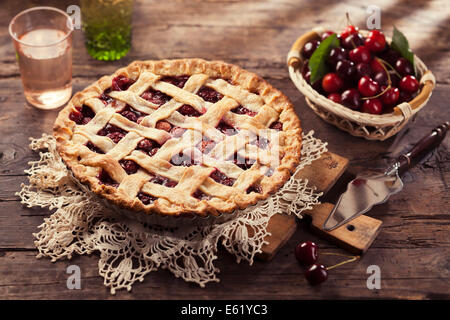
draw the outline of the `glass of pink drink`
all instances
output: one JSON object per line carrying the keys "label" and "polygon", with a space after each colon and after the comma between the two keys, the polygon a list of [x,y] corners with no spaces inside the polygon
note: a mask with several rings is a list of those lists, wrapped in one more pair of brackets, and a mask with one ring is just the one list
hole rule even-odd
{"label": "glass of pink drink", "polygon": [[9,26],[9,31],[13,41],[20,70],[25,96],[30,104],[41,109],[53,109],[62,106],[70,99],[72,91],[72,38],[73,26],[71,18],[64,12],[58,9],[49,7],[36,7],[21,12],[13,18]]}

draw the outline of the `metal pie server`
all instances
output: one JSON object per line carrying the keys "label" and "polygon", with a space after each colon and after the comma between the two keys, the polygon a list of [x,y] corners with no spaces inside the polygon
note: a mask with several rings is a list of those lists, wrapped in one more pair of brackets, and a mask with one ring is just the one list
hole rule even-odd
{"label": "metal pie server", "polygon": [[341,196],[330,214],[324,224],[324,230],[329,231],[333,230],[348,222],[371,209],[375,205],[386,202],[391,195],[400,192],[403,187],[403,183],[399,175],[405,172],[414,165],[426,154],[440,144],[445,137],[447,131],[450,126],[450,122],[445,122],[433,130],[426,136],[419,141],[414,146],[408,153],[400,155],[396,160],[384,173],[375,175],[363,174],[358,176],[348,184],[347,189]]}

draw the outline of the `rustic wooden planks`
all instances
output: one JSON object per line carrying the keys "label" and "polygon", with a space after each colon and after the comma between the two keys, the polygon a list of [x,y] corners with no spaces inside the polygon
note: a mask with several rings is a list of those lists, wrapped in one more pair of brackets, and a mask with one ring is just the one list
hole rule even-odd
{"label": "rustic wooden planks", "polygon": [[[200,57],[208,59],[220,59],[237,64],[259,74],[285,93],[293,101],[305,132],[315,129],[315,136],[329,142],[329,151],[349,159],[348,174],[354,174],[374,164],[374,159],[388,160],[410,143],[414,142],[444,119],[450,119],[450,74],[448,40],[450,34],[446,0],[424,1],[376,1],[382,10],[382,27],[390,35],[394,24],[406,34],[413,49],[435,74],[438,84],[428,104],[409,127],[393,138],[383,142],[371,142],[350,136],[319,119],[307,106],[303,97],[290,81],[285,64],[285,56],[292,43],[300,34],[317,25],[339,28],[339,21],[348,11],[356,24],[364,27],[366,6],[357,0],[334,2],[324,0],[271,2],[267,1],[148,1],[138,0],[134,18],[133,48],[123,60],[112,63],[96,62],[87,55],[80,31],[74,33],[74,91],[79,91],[102,75],[110,73],[136,59],[155,59],[185,57]],[[415,299],[450,298],[448,287],[450,275],[449,258],[450,206],[450,143],[448,137],[432,158],[412,170],[406,178],[404,190],[370,212],[370,216],[383,221],[382,231],[360,262],[348,264],[333,270],[328,281],[319,288],[312,288],[307,285],[301,269],[293,258],[293,249],[298,242],[308,240],[317,242],[322,250],[344,252],[309,231],[302,223],[274,259],[268,262],[257,261],[251,266],[245,263],[236,264],[232,256],[219,252],[220,283],[210,283],[203,289],[174,278],[167,270],[149,274],[144,282],[134,286],[132,292],[119,291],[116,298],[201,299],[230,299],[405,298]],[[79,1],[60,0],[22,1],[4,0],[0,12],[0,296],[5,299],[16,298],[97,299],[112,298],[98,275],[97,266],[98,257],[77,257],[72,261],[53,263],[46,259],[36,260],[32,235],[48,211],[44,209],[25,209],[15,200],[14,191],[26,178],[22,175],[28,161],[38,158],[28,150],[28,137],[50,131],[57,111],[43,112],[25,105],[19,74],[7,28],[10,19],[21,10],[37,5],[49,5],[63,9]],[[67,290],[65,269],[70,264],[78,264],[82,271],[82,290]],[[382,271],[382,290],[368,290],[366,268],[373,264],[379,265]],[[324,202],[333,202],[340,191],[339,182],[325,195]],[[329,265],[336,263],[333,257],[322,257],[320,262]]]}

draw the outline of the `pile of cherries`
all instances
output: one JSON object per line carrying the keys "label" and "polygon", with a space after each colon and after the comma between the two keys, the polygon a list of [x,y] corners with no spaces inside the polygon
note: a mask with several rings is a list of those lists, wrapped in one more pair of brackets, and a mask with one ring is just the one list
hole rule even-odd
{"label": "pile of cherries", "polygon": [[[359,33],[358,28],[352,25],[348,25],[341,34],[337,35],[341,46],[332,49],[326,61],[330,71],[321,79],[311,84],[310,79],[311,73],[308,66],[308,60],[320,44],[320,40],[314,40],[305,44],[301,52],[305,62],[302,69],[303,78],[317,91],[333,101],[351,109],[373,114],[390,113],[397,104],[404,102],[409,102],[416,96],[419,90],[419,82],[414,76],[414,69],[410,62],[387,44],[384,34],[378,30],[371,30],[365,38]],[[326,31],[321,36],[322,41],[334,33],[333,31]]]}

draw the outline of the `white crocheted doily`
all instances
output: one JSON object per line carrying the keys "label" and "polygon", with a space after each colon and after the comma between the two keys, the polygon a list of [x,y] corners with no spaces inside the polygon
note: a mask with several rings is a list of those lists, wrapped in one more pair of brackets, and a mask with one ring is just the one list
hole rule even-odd
{"label": "white crocheted doily", "polygon": [[[44,134],[40,139],[31,139],[30,149],[40,151],[40,160],[29,163],[31,168],[25,171],[29,176],[29,185],[21,184],[21,191],[17,193],[23,203],[29,207],[38,206],[57,210],[45,219],[38,233],[33,234],[36,239],[35,244],[39,252],[37,257],[50,257],[53,262],[63,258],[71,259],[74,254],[84,255],[100,251],[99,272],[104,279],[105,286],[109,287],[113,295],[117,289],[125,288],[130,291],[135,281],[143,281],[145,275],[160,268],[166,268],[176,276],[204,287],[210,281],[220,281],[217,277],[218,270],[213,263],[217,256],[217,246],[219,239],[226,250],[235,256],[239,263],[243,258],[251,265],[256,254],[261,252],[261,248],[268,233],[266,229],[269,219],[276,213],[296,214],[300,218],[302,212],[317,204],[320,193],[307,186],[307,181],[292,177],[276,194],[252,207],[238,213],[234,219],[216,225],[196,227],[192,226],[169,228],[149,226],[138,221],[125,218],[104,207],[96,197],[83,191],[74,183],[56,150],[54,137]],[[319,158],[322,153],[326,151],[326,143],[314,138],[312,131],[303,136],[301,161],[297,171]]]}

